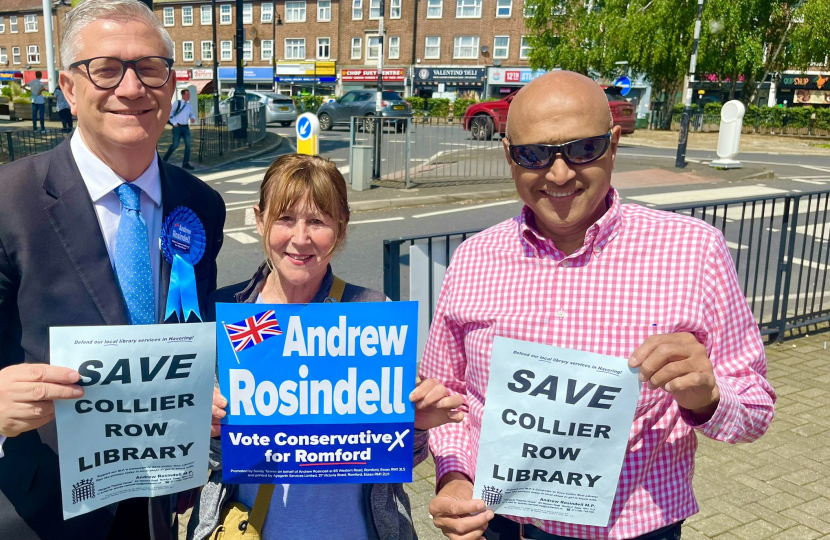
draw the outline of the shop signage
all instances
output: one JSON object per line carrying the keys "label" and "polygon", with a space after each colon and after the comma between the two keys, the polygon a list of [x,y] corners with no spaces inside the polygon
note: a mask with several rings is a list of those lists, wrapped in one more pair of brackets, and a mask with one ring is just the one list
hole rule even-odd
{"label": "shop signage", "polygon": [[489,84],[500,85],[523,85],[528,83],[546,73],[546,70],[538,70],[518,68],[489,68],[487,79]]}
{"label": "shop signage", "polygon": [[24,77],[20,71],[0,71],[0,80],[10,80],[21,79]]}
{"label": "shop signage", "polygon": [[[344,82],[376,82],[378,74],[377,69],[343,69],[341,72],[341,80]],[[405,69],[401,68],[391,68],[383,70],[383,82],[403,82],[405,79]]]}
{"label": "shop signage", "polygon": [[279,77],[286,76],[332,76],[336,76],[335,62],[324,62],[304,61],[302,62],[277,62],[277,74]]}
{"label": "shop signage", "polygon": [[278,75],[276,78],[276,82],[285,83],[336,83],[336,77],[324,77],[292,76],[284,76]]}
{"label": "shop signage", "polygon": [[192,69],[192,80],[209,80],[213,79],[213,73],[212,69]]}
{"label": "shop signage", "polygon": [[415,84],[424,82],[447,83],[482,83],[485,79],[485,72],[486,68],[418,68],[415,72]]}
{"label": "shop signage", "polygon": [[177,81],[185,81],[190,80],[190,70],[186,69],[174,69]]}
{"label": "shop signage", "polygon": [[780,88],[789,88],[813,90],[830,90],[830,74],[815,75],[795,74],[784,74],[781,78]]}
{"label": "shop signage", "polygon": [[[245,81],[261,80],[265,80],[269,81],[273,80],[273,67],[255,68],[243,68],[243,77]],[[230,67],[220,67],[218,70],[218,77],[222,80],[236,80],[236,68]]]}
{"label": "shop signage", "polygon": [[794,103],[801,104],[813,104],[830,105],[830,91],[808,90],[798,89],[795,93]]}

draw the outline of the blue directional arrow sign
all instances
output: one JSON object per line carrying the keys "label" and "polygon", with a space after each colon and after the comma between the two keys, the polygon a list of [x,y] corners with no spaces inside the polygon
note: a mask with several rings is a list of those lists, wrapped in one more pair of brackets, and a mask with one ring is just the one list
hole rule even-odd
{"label": "blue directional arrow sign", "polygon": [[311,137],[312,133],[311,120],[307,117],[301,117],[297,124],[297,133],[298,139],[302,140],[306,140]]}
{"label": "blue directional arrow sign", "polygon": [[630,79],[626,76],[622,76],[614,81],[613,86],[620,88],[620,92],[624,97],[630,92],[632,83]]}

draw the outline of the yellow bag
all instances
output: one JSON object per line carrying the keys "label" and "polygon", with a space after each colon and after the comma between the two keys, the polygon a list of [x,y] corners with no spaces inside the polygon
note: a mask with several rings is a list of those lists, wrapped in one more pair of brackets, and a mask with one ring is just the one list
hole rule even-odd
{"label": "yellow bag", "polygon": [[238,502],[229,502],[223,507],[218,526],[207,539],[212,540],[261,540],[261,534],[275,486],[274,484],[260,484],[253,509],[249,510],[246,506]]}

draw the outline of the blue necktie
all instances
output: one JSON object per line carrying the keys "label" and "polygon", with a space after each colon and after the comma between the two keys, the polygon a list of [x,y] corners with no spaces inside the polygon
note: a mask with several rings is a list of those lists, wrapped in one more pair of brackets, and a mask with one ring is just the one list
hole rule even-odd
{"label": "blue necktie", "polygon": [[153,281],[149,253],[149,246],[147,226],[140,209],[140,188],[125,182],[114,190],[121,202],[121,210],[120,221],[116,237],[115,254],[115,266],[116,274],[127,309],[130,324],[153,324],[155,320],[155,307]]}

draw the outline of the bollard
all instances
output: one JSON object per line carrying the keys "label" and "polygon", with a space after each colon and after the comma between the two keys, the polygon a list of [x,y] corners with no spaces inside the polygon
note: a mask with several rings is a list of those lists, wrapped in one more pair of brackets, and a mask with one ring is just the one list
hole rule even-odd
{"label": "bollard", "polygon": [[710,167],[721,169],[728,169],[743,168],[742,162],[732,159],[739,153],[740,141],[743,120],[746,109],[743,103],[737,100],[732,100],[723,105],[721,112],[721,119],[718,142],[717,151],[719,158],[709,163]]}
{"label": "bollard", "polygon": [[353,190],[361,191],[370,189],[371,187],[373,146],[369,145],[354,145],[352,149],[352,161],[350,170],[351,184]]}

